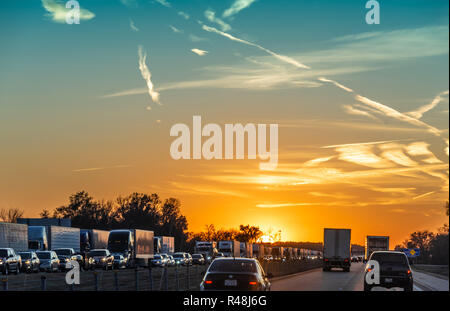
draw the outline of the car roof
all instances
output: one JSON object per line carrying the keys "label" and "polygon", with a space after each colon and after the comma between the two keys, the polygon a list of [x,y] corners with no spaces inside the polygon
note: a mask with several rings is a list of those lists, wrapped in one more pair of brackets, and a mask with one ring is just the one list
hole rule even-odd
{"label": "car roof", "polygon": [[106,251],[109,249],[91,249],[93,250],[89,250],[92,251]]}
{"label": "car roof", "polygon": [[220,257],[222,258],[218,258],[215,260],[226,261],[231,261],[235,260],[244,261],[254,262],[257,260],[253,258],[237,257]]}
{"label": "car roof", "polygon": [[405,253],[404,252],[394,251],[376,251],[372,252],[372,254],[379,253],[385,253],[398,254],[405,255]]}

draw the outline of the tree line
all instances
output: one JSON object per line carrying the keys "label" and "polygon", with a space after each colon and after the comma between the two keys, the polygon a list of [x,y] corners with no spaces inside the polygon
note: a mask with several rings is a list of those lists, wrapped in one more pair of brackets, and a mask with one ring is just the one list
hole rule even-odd
{"label": "tree line", "polygon": [[69,204],[58,207],[51,213],[47,210],[43,210],[39,216],[46,218],[52,217],[61,218],[71,218],[72,226],[85,229],[100,229],[104,230],[121,229],[138,229],[154,231],[155,236],[173,236],[175,241],[175,246],[177,250],[184,248],[186,243],[188,224],[186,217],[181,214],[181,204],[179,200],[174,198],[168,198],[163,201],[157,194],[133,193],[127,196],[120,196],[114,200],[96,200],[85,191],[81,191],[69,196]]}
{"label": "tree line", "polygon": [[[426,230],[413,232],[402,244],[395,247],[396,251],[402,248],[416,248],[420,249],[420,254],[416,261],[417,263],[428,264],[434,264],[449,265],[449,224],[444,224],[436,233]],[[448,200],[445,204],[445,211],[447,216],[449,216],[449,204]]]}

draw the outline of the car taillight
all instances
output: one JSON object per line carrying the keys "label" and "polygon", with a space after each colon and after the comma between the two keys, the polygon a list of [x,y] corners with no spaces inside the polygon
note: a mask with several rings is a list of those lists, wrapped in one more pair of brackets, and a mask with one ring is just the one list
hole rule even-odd
{"label": "car taillight", "polygon": [[210,280],[207,280],[206,279],[205,284],[211,284],[214,283]]}
{"label": "car taillight", "polygon": [[346,259],[343,261],[347,262],[350,260]]}
{"label": "car taillight", "polygon": [[325,259],[325,261],[330,261],[327,259]]}
{"label": "car taillight", "polygon": [[251,281],[250,280],[249,285],[257,285],[257,282],[253,281]]}
{"label": "car taillight", "polygon": [[411,270],[408,269],[407,272],[407,274],[411,274]]}
{"label": "car taillight", "polygon": [[371,268],[367,268],[367,272],[369,272],[373,270]]}

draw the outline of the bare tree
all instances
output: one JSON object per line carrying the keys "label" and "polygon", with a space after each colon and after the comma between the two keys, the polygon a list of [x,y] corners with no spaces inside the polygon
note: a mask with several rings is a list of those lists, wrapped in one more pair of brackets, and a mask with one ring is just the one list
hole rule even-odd
{"label": "bare tree", "polygon": [[7,210],[5,209],[1,209],[0,212],[0,220],[4,221],[2,222],[16,223],[18,218],[20,218],[23,216],[24,212],[25,211],[15,208],[11,208]]}

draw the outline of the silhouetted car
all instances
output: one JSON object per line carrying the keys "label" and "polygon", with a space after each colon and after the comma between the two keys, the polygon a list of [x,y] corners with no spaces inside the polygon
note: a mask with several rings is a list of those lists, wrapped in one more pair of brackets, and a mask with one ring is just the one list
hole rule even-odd
{"label": "silhouetted car", "polygon": [[[364,280],[364,291],[369,291],[374,287],[378,286],[387,288],[400,287],[404,288],[405,291],[413,291],[413,278],[411,269],[407,257],[403,252],[389,251],[374,251],[368,260],[376,260],[379,264],[380,284],[367,284],[365,276]],[[372,271],[373,267],[368,263],[365,270],[365,275]]]}
{"label": "silhouetted car", "polygon": [[60,259],[60,264],[59,268],[61,271],[65,271],[66,269],[70,269],[73,267],[70,265],[70,261],[76,261],[79,263],[80,267],[83,266],[83,259],[81,255],[77,254],[73,248],[59,248],[52,250],[57,254],[59,261]]}
{"label": "silhouetted car", "polygon": [[114,267],[114,256],[106,249],[94,249],[89,251],[88,256],[89,257],[94,259],[94,264],[95,268],[101,268],[105,270],[111,269],[111,271]]}
{"label": "silhouetted car", "polygon": [[0,270],[1,270],[3,274],[9,274],[13,270],[15,274],[19,274],[21,266],[21,257],[15,253],[14,249],[10,248],[0,248]]}
{"label": "silhouetted car", "polygon": [[157,267],[162,267],[166,266],[167,259],[166,261],[165,257],[160,254],[155,254],[151,260],[151,265]]}
{"label": "silhouetted car", "polygon": [[193,260],[193,264],[202,265],[206,264],[205,263],[205,259],[202,254],[193,254],[192,256]]}
{"label": "silhouetted car", "polygon": [[186,253],[188,265],[193,265],[193,259],[191,254],[187,253]]}
{"label": "silhouetted car", "polygon": [[55,272],[59,270],[60,261],[58,258],[57,254],[53,251],[37,251],[36,253],[40,261],[40,265],[39,267],[40,271]]}
{"label": "silhouetted car", "polygon": [[114,261],[114,268],[118,269],[122,268],[126,268],[127,264],[127,258],[126,258],[121,254],[116,254],[118,253],[114,254],[113,253]]}
{"label": "silhouetted car", "polygon": [[20,255],[22,263],[22,267],[21,270],[27,273],[35,272],[39,272],[40,261],[35,252],[33,251],[27,251],[25,252],[19,252],[18,254]]}
{"label": "silhouetted car", "polygon": [[174,257],[172,255],[168,255],[168,258],[169,266],[175,266],[176,264]]}
{"label": "silhouetted car", "polygon": [[218,258],[213,261],[209,267],[200,285],[200,290],[204,291],[213,290],[221,290],[260,291],[266,291],[270,290],[271,285],[268,279],[272,275],[266,275],[258,260],[251,258]]}
{"label": "silhouetted car", "polygon": [[189,263],[189,258],[187,257],[187,253],[182,252],[178,252],[173,254],[173,257],[175,261],[176,265],[188,265]]}

